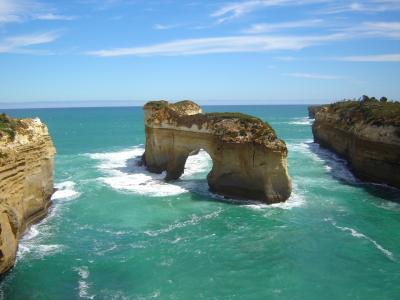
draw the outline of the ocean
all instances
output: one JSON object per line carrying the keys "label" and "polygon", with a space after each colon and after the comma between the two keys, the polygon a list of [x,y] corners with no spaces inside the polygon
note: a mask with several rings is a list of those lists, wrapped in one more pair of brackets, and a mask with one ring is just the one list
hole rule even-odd
{"label": "ocean", "polygon": [[27,109],[4,111],[15,117],[40,117],[48,126],[57,150],[55,177],[57,190],[48,217],[28,230],[21,240],[15,267],[0,281],[0,298],[7,299],[276,299],[400,299],[400,191],[386,186],[360,182],[348,169],[344,160],[313,143],[310,120],[307,116],[307,106],[283,106],[207,106],[205,111],[238,111],[255,115],[272,125],[280,138],[286,141],[289,151],[289,172],[293,182],[293,194],[287,202],[268,206],[255,202],[241,202],[225,199],[208,191],[206,176],[211,168],[210,158],[204,150],[188,159],[183,177],[175,182],[164,183],[163,175],[151,174],[137,164],[144,150],[145,141],[142,109],[138,107],[112,108]]}

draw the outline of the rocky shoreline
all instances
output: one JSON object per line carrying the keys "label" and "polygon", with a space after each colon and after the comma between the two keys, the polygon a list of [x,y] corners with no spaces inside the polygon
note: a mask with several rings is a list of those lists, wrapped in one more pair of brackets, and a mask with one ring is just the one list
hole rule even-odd
{"label": "rocky shoreline", "polygon": [[28,226],[44,218],[51,204],[51,196],[54,192],[53,183],[55,149],[46,126],[38,119],[13,119],[1,114],[0,141],[0,274],[9,270],[15,263],[18,241]]}
{"label": "rocky shoreline", "polygon": [[332,104],[309,109],[316,116],[312,128],[315,142],[328,149],[334,152],[348,161],[350,167],[357,177],[363,180],[371,182],[387,184],[400,189],[400,102],[382,102],[370,99],[358,101],[344,101]]}

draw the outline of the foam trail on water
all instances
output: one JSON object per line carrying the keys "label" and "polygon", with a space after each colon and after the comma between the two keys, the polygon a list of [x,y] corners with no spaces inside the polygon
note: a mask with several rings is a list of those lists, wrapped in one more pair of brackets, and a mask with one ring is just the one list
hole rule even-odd
{"label": "foam trail on water", "polygon": [[340,226],[336,224],[336,222],[326,217],[325,221],[329,222],[336,228],[342,230],[340,231],[348,232],[354,237],[368,240],[370,242],[390,260],[395,261],[395,259],[393,253],[385,248],[377,242],[368,236],[362,233],[361,233],[354,229],[349,227]]}
{"label": "foam trail on water", "polygon": [[76,268],[73,270],[77,271],[80,278],[78,282],[79,286],[79,295],[81,298],[88,299],[94,299],[95,297],[95,295],[90,295],[88,291],[89,287],[90,289],[90,285],[87,281],[87,278],[88,280],[90,274],[89,270],[87,266],[83,266]]}
{"label": "foam trail on water", "polygon": [[155,231],[148,230],[144,232],[146,235],[154,237],[159,235],[162,234],[167,233],[176,229],[185,227],[191,225],[196,225],[201,221],[215,218],[221,213],[222,209],[213,212],[202,216],[192,215],[190,219],[185,221],[175,223],[171,224],[165,228],[164,228],[157,230],[153,230]]}

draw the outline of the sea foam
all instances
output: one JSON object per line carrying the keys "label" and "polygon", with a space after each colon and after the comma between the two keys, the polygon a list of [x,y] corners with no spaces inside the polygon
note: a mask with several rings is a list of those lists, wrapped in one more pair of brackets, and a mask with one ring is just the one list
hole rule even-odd
{"label": "sea foam", "polygon": [[75,183],[71,181],[65,181],[54,185],[56,186],[55,187],[56,191],[52,196],[51,200],[62,200],[60,199],[67,200],[72,200],[80,196],[80,193],[75,190]]}
{"label": "sea foam", "polygon": [[[88,154],[89,158],[99,161],[98,168],[106,175],[101,178],[103,182],[114,189],[152,197],[160,197],[177,195],[188,192],[192,183],[178,180],[173,183],[168,183],[164,181],[165,173],[158,174],[150,173],[140,164],[144,149],[143,144],[126,150],[114,152]],[[208,154],[204,151],[200,151],[199,154],[189,157],[185,166],[185,172],[181,178],[183,179],[188,178],[196,174],[206,171],[210,164],[210,160]]]}
{"label": "sea foam", "polygon": [[87,281],[87,278],[88,280],[90,274],[89,270],[87,266],[83,266],[76,268],[73,270],[77,271],[80,278],[78,282],[79,288],[79,296],[80,298],[89,299],[94,299],[95,297],[95,295],[90,295],[89,292],[90,285]]}
{"label": "sea foam", "polygon": [[289,124],[294,125],[300,125],[307,126],[312,125],[313,121],[313,120],[307,117],[304,117],[300,118],[295,118],[294,121],[290,121]]}
{"label": "sea foam", "polygon": [[330,173],[334,178],[345,181],[352,184],[358,184],[359,181],[353,174],[349,169],[347,161],[341,158],[332,152],[319,146],[319,145],[311,140],[308,140],[303,142],[297,143],[288,143],[288,147],[289,151],[297,152],[310,158],[314,161],[322,164],[326,172]]}
{"label": "sea foam", "polygon": [[72,181],[66,181],[55,184],[56,191],[52,196],[53,203],[46,218],[40,222],[29,227],[27,231],[23,235],[20,240],[17,255],[17,262],[28,254],[35,258],[42,258],[63,251],[64,246],[60,244],[47,244],[46,241],[52,234],[52,224],[51,222],[53,218],[59,215],[60,209],[63,205],[62,201],[66,201],[75,199],[81,195],[75,189],[76,184]]}

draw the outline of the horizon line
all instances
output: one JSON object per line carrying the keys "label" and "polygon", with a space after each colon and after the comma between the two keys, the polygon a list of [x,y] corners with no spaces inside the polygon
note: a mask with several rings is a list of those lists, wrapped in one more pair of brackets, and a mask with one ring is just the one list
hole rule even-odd
{"label": "horizon line", "polygon": [[[31,102],[19,102],[21,103],[10,102],[0,103],[0,110],[19,109],[25,109],[66,108],[98,108],[107,107],[111,108],[124,107],[141,107],[149,101],[129,100],[122,101],[81,101],[61,102],[53,101]],[[257,100],[243,101],[221,100],[204,100],[195,102],[202,106],[266,106],[289,105],[304,105],[327,104],[333,101],[311,100]],[[170,100],[169,102],[173,103],[180,100]]]}

